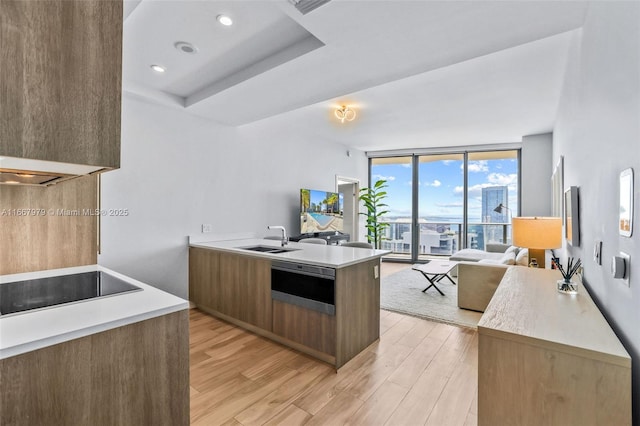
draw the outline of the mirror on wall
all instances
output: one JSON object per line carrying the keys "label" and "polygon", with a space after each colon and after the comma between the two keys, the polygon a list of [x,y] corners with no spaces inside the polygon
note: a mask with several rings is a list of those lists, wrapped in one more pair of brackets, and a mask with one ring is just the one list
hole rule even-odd
{"label": "mirror on wall", "polygon": [[564,157],[560,155],[560,158],[553,173],[552,178],[552,217],[563,217],[563,192],[564,184],[563,179],[564,161]]}
{"label": "mirror on wall", "polygon": [[620,199],[619,222],[619,232],[621,236],[629,237],[632,235],[633,217],[633,169],[629,168],[624,170],[620,173]]}
{"label": "mirror on wall", "polygon": [[565,228],[565,236],[567,243],[575,247],[580,247],[580,232],[579,209],[579,203],[578,186],[571,186],[565,191],[564,208],[565,212],[564,216]]}

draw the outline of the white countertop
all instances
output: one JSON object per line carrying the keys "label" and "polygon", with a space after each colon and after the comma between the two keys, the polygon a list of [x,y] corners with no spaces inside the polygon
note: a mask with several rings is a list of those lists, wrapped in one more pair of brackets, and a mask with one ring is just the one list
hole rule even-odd
{"label": "white countertop", "polygon": [[283,253],[274,254],[250,251],[240,248],[260,245],[281,248],[280,242],[276,240],[254,239],[238,239],[231,240],[191,243],[190,246],[208,249],[214,249],[252,256],[335,268],[340,268],[378,258],[391,252],[387,250],[382,250],[348,247],[337,245],[321,245],[290,242],[283,248],[296,250]]}
{"label": "white countertop", "polygon": [[76,267],[0,276],[0,286],[4,283],[62,275],[66,275],[94,271],[103,271],[141,288],[143,291],[135,291],[84,301],[16,314],[0,318],[0,359],[9,357],[140,321],[187,309],[189,305],[187,301],[123,275],[98,265]]}

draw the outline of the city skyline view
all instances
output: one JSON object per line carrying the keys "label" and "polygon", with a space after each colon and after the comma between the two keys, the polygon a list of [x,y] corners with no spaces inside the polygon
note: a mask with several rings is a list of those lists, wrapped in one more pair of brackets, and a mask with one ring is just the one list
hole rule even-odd
{"label": "city skyline view", "polygon": [[[439,156],[429,156],[419,163],[418,178],[418,203],[419,217],[432,221],[451,222],[463,222],[464,173],[462,155],[445,155],[443,160],[436,159]],[[468,218],[470,223],[482,223],[483,208],[482,199],[483,188],[500,187],[508,187],[506,218],[501,221],[510,221],[510,216],[518,216],[518,158],[497,158],[497,159],[468,160]],[[412,169],[410,158],[407,157],[405,162],[396,162],[373,164],[371,169],[372,177],[371,185],[382,179],[386,180],[388,185],[386,202],[389,206],[388,218],[411,217],[412,193]]]}

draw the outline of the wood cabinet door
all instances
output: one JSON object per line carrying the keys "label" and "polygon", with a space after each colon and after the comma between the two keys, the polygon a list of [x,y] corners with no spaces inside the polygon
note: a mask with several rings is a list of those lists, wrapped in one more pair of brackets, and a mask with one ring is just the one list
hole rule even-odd
{"label": "wood cabinet door", "polygon": [[122,48],[122,1],[72,0],[41,1],[1,0],[0,5],[0,101],[0,155],[117,168],[120,164],[120,135]]}
{"label": "wood cabinet door", "polygon": [[297,306],[275,300],[273,300],[273,333],[292,341],[329,355],[335,356],[336,352],[336,318],[334,316]]}
{"label": "wood cabinet door", "polygon": [[189,300],[199,306],[216,310],[216,304],[220,296],[218,287],[219,279],[217,278],[219,266],[219,254],[215,251],[204,249],[191,247],[189,250]]}
{"label": "wood cabinet door", "polygon": [[267,259],[262,259],[249,256],[220,252],[219,265],[219,282],[213,286],[220,291],[220,296],[215,309],[219,312],[269,331],[271,330],[271,261]]}

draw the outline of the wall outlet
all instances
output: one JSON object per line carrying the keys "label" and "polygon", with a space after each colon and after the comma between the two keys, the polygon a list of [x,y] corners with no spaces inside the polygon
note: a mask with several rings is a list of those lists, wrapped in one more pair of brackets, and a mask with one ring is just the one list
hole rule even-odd
{"label": "wall outlet", "polygon": [[380,266],[376,265],[374,267],[374,277],[376,280],[379,276],[379,267]]}
{"label": "wall outlet", "polygon": [[623,281],[629,288],[630,286],[630,255],[626,253],[620,251],[619,255],[624,259],[625,265],[625,275],[623,279]]}
{"label": "wall outlet", "polygon": [[627,253],[620,252],[619,255],[612,257],[611,268],[611,272],[614,279],[619,279],[623,281],[627,286],[630,286],[630,257]]}
{"label": "wall outlet", "polygon": [[213,232],[213,228],[212,224],[202,224],[202,233],[209,233]]}

